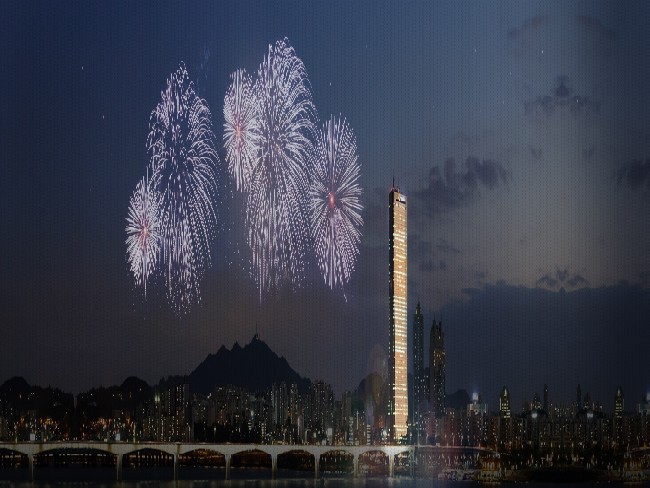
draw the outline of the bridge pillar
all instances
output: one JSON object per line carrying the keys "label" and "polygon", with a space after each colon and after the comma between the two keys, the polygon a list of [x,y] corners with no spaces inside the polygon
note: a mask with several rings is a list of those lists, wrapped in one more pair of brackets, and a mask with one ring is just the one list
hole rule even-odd
{"label": "bridge pillar", "polygon": [[392,453],[390,453],[389,456],[389,477],[392,478],[394,477],[395,463],[395,455]]}
{"label": "bridge pillar", "polygon": [[272,459],[272,479],[275,479],[276,477],[277,465],[277,454],[273,454],[271,455]]}
{"label": "bridge pillar", "polygon": [[359,463],[359,459],[360,455],[358,455],[353,457],[353,475],[354,477],[358,477],[359,470],[358,469]]}
{"label": "bridge pillar", "polygon": [[230,480],[230,468],[231,456],[230,454],[226,454],[225,457],[225,478],[226,480]]}
{"label": "bridge pillar", "polygon": [[117,482],[122,481],[122,462],[123,462],[121,454],[117,454],[116,457],[116,478]]}
{"label": "bridge pillar", "polygon": [[314,456],[315,475],[315,479],[318,479],[320,475],[319,470],[320,456],[318,452],[316,452]]}
{"label": "bridge pillar", "polygon": [[178,454],[173,454],[173,480],[176,481],[178,480]]}
{"label": "bridge pillar", "polygon": [[29,477],[29,481],[34,481],[34,455],[29,453],[28,457]]}

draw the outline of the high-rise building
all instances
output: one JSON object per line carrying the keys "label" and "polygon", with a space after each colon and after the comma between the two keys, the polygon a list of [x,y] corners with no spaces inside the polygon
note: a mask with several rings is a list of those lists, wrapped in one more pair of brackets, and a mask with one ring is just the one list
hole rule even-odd
{"label": "high-rise building", "polygon": [[540,410],[542,407],[542,403],[540,397],[538,393],[534,393],[531,408],[534,410]]}
{"label": "high-rise building", "polygon": [[617,447],[619,449],[624,445],[623,438],[623,423],[624,401],[624,396],[620,385],[617,389],[615,397],[615,404],[613,422],[613,437]]}
{"label": "high-rise building", "polygon": [[549,410],[549,405],[548,388],[547,384],[544,385],[543,402],[543,408],[547,413]]}
{"label": "high-rise building", "polygon": [[504,386],[502,392],[500,396],[500,413],[503,418],[510,418],[511,413],[510,408],[510,398],[509,393],[507,387]]}
{"label": "high-rise building", "polygon": [[409,411],[408,402],[408,363],[407,340],[407,210],[406,199],[395,186],[394,182],[389,194],[389,394],[388,417],[389,437],[392,442],[398,441],[407,434],[407,424]]}
{"label": "high-rise building", "polygon": [[430,374],[430,409],[436,417],[442,416],[444,412],[445,390],[445,378],[446,356],[444,342],[444,334],[441,327],[441,322],[436,323],[434,318],[430,336],[430,349],[429,354]]}
{"label": "high-rise building", "polygon": [[500,405],[499,428],[499,442],[502,447],[506,449],[510,449],[512,445],[512,425],[513,419],[511,418],[510,401],[510,395],[506,386],[504,386],[500,395]]}
{"label": "high-rise building", "polygon": [[413,414],[413,422],[417,424],[420,419],[420,405],[425,398],[424,394],[425,390],[424,357],[424,347],[423,343],[424,339],[423,333],[424,327],[424,318],[421,312],[420,302],[418,301],[413,319],[413,379],[414,383],[413,394],[414,404],[412,408]]}

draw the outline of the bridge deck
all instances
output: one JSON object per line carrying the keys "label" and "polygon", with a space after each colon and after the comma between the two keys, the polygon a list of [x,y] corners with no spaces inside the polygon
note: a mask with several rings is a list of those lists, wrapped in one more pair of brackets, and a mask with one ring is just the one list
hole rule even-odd
{"label": "bridge deck", "polygon": [[411,467],[416,450],[429,450],[442,453],[467,453],[478,454],[482,452],[496,454],[495,452],[482,448],[455,446],[370,445],[366,446],[331,445],[284,445],[238,444],[188,443],[138,442],[62,441],[64,442],[0,442],[0,449],[12,451],[28,456],[30,479],[34,480],[34,456],[53,450],[91,450],[105,452],[116,456],[116,478],[121,481],[123,456],[145,449],[153,449],[173,456],[174,472],[174,479],[178,479],[178,462],[179,456],[198,450],[209,450],[224,455],[226,466],[226,479],[230,478],[230,464],[232,455],[250,451],[260,451],[271,456],[272,478],[276,476],[278,455],[295,451],[304,451],[314,456],[314,475],[317,479],[320,474],[320,459],[325,453],[342,452],[353,456],[353,474],[357,476],[359,462],[363,454],[371,452],[383,452],[389,458],[389,476],[394,477],[395,457],[399,454],[408,454]]}

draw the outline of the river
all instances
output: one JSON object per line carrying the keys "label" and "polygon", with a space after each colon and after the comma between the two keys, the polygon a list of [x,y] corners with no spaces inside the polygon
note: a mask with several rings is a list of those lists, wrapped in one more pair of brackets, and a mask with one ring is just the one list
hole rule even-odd
{"label": "river", "polygon": [[[486,484],[470,481],[441,481],[429,478],[414,479],[409,477],[381,478],[325,477],[319,479],[307,478],[288,478],[272,480],[268,479],[244,479],[192,481],[188,480],[171,481],[165,480],[129,481],[59,481],[42,479],[33,482],[25,481],[0,480],[0,488],[177,488],[303,488],[307,487],[322,488],[360,488],[364,487],[375,488],[474,488],[499,485],[513,485],[513,483],[492,483]],[[604,483],[529,483],[530,488],[587,488],[591,486],[598,486],[603,487]],[[636,488],[650,488],[650,482],[624,484]],[[622,487],[623,483],[613,483]]]}

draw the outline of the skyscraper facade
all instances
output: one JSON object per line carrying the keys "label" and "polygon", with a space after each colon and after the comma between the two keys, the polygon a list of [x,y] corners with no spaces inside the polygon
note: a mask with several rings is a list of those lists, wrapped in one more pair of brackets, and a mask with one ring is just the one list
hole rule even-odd
{"label": "skyscraper facade", "polygon": [[445,387],[445,378],[446,356],[444,342],[444,334],[441,327],[441,322],[436,323],[434,319],[430,335],[430,349],[429,353],[430,371],[430,401],[431,411],[435,417],[441,417],[444,413]]}
{"label": "skyscraper facade", "polygon": [[425,398],[424,393],[426,388],[424,383],[425,379],[424,368],[424,338],[423,334],[424,326],[424,318],[421,312],[420,302],[418,301],[413,319],[413,381],[414,379],[413,395],[414,405],[412,406],[413,418],[413,423],[418,424],[420,419],[420,405]]}
{"label": "skyscraper facade", "polygon": [[510,404],[510,395],[508,389],[504,386],[501,393],[500,398],[499,436],[499,443],[502,448],[510,449],[512,443],[512,422]]}
{"label": "skyscraper facade", "polygon": [[398,441],[407,434],[407,424],[409,411],[408,400],[408,369],[407,334],[407,208],[406,199],[393,184],[389,196],[389,394],[388,417],[389,436],[391,441]]}
{"label": "skyscraper facade", "polygon": [[511,414],[510,407],[510,397],[508,389],[504,386],[501,393],[500,398],[500,413],[503,418],[510,418]]}
{"label": "skyscraper facade", "polygon": [[613,420],[613,439],[617,448],[621,449],[624,444],[623,425],[624,401],[624,397],[623,392],[620,386],[616,390],[615,398],[615,402]]}

